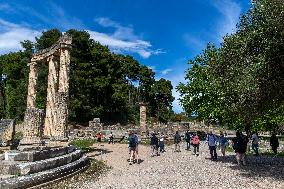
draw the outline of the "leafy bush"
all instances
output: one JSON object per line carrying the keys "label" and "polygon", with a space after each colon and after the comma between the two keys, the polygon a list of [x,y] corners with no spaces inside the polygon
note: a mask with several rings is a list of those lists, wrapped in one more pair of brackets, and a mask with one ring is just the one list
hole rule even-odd
{"label": "leafy bush", "polygon": [[95,142],[95,140],[87,139],[77,139],[73,140],[71,143],[70,141],[70,145],[72,145],[81,150],[84,152],[89,152],[93,151],[93,148],[91,147]]}

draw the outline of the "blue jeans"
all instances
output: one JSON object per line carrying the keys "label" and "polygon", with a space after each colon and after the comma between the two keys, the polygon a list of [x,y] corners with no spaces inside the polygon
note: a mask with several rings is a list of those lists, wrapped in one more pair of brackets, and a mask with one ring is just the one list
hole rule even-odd
{"label": "blue jeans", "polygon": [[164,142],[159,141],[161,142],[159,143],[160,147],[160,152],[164,152],[165,151],[164,148]]}
{"label": "blue jeans", "polygon": [[259,150],[258,152],[259,148],[259,145],[257,144],[252,144],[252,148],[254,151],[256,156],[257,155],[258,157],[259,154]]}
{"label": "blue jeans", "polygon": [[211,157],[212,160],[216,160],[217,158],[216,146],[209,146],[210,153]]}
{"label": "blue jeans", "polygon": [[190,148],[190,141],[186,141],[187,148],[185,149],[189,150]]}

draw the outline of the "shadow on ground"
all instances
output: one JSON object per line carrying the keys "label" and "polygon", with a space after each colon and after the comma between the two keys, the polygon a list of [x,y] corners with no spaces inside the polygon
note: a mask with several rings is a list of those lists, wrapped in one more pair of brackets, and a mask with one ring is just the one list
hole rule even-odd
{"label": "shadow on ground", "polygon": [[93,148],[92,152],[87,154],[88,157],[90,158],[94,158],[105,154],[113,152],[114,151],[112,151],[105,149]]}
{"label": "shadow on ground", "polygon": [[229,155],[227,156],[218,158],[217,162],[226,163],[230,163],[234,165],[227,166],[230,168],[234,170],[238,170],[241,172],[240,175],[246,177],[252,178],[261,177],[270,177],[274,179],[283,181],[284,179],[284,158],[282,157],[275,157],[261,156],[257,157],[253,156],[248,156],[246,159],[247,165],[245,166],[238,166],[234,155]]}

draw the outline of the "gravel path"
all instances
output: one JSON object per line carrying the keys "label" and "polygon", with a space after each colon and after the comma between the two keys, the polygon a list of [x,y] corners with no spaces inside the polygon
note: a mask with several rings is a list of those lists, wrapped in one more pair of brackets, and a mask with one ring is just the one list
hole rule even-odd
{"label": "gravel path", "polygon": [[127,144],[117,144],[113,145],[105,144],[99,147],[104,150],[104,154],[93,153],[89,156],[104,160],[108,166],[112,166],[111,170],[100,176],[99,180],[91,182],[84,183],[80,188],[140,188],[190,188],[228,188],[232,189],[267,188],[284,189],[284,166],[255,165],[251,163],[246,166],[237,166],[232,155],[224,158],[220,157],[217,162],[208,159],[209,152],[205,144],[201,144],[200,156],[195,156],[189,151],[183,150],[180,152],[174,152],[172,147],[166,148],[166,152],[157,157],[150,157],[150,147],[139,145],[139,153],[142,160],[140,164],[129,165],[126,160],[128,156]]}

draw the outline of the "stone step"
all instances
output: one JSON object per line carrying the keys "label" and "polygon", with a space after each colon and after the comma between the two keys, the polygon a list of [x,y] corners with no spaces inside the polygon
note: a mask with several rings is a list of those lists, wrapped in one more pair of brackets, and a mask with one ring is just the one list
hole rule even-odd
{"label": "stone step", "polygon": [[56,157],[64,155],[75,151],[75,147],[73,146],[65,146],[67,147],[48,148],[38,151],[9,151],[5,152],[5,160],[8,161],[27,161],[31,162],[38,161],[42,160]]}
{"label": "stone step", "polygon": [[3,189],[23,189],[38,185],[57,179],[61,178],[72,173],[76,172],[80,170],[83,170],[89,166],[89,161],[87,157],[86,156],[82,156],[81,158],[68,164],[55,168],[37,173],[32,174],[28,175],[20,176],[3,180],[0,180],[0,188]]}
{"label": "stone step", "polygon": [[18,163],[9,167],[9,169],[8,174],[19,175],[25,175],[39,172],[43,171],[57,167],[62,166],[77,160],[81,157],[82,157],[82,154],[80,150],[77,150],[75,151],[65,155],[53,158],[43,160],[34,162],[20,163]]}

